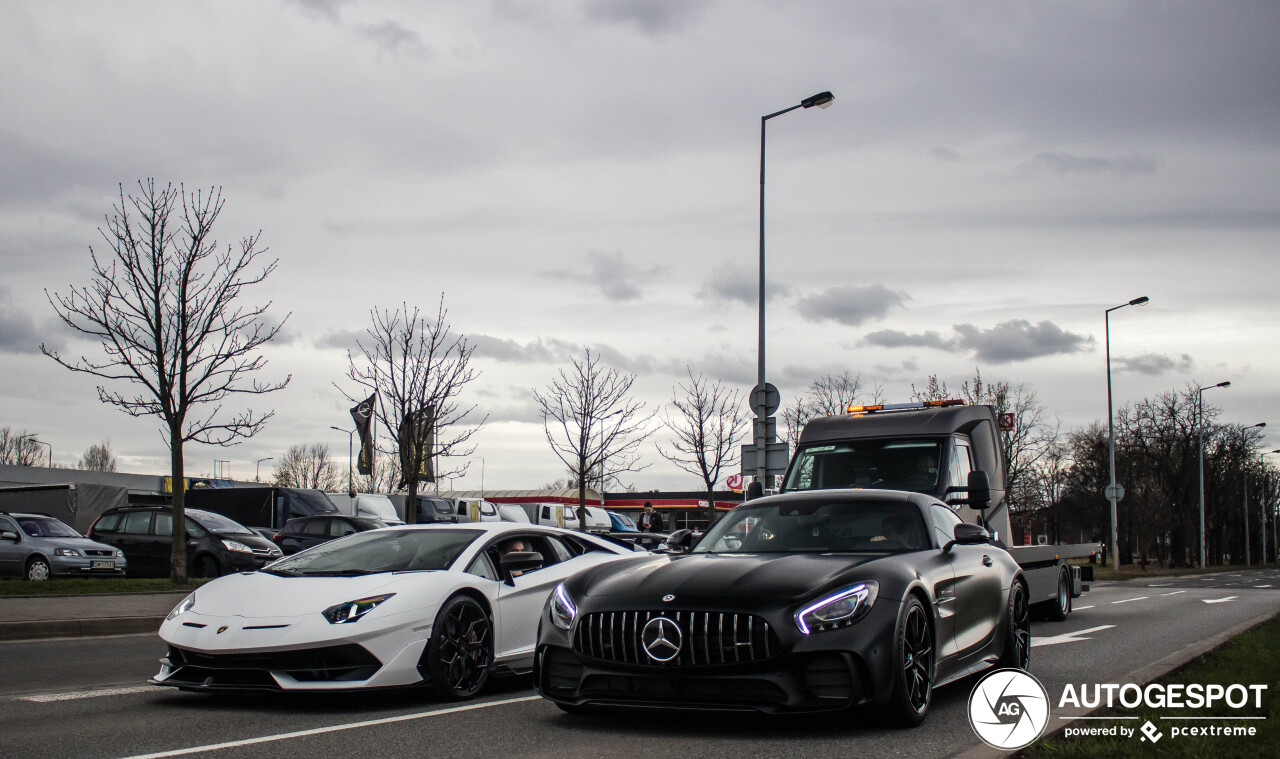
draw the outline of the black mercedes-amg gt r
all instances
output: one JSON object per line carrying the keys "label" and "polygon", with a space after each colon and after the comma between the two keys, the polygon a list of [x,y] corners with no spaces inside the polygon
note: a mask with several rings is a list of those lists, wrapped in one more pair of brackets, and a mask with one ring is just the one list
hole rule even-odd
{"label": "black mercedes-amg gt r", "polygon": [[1026,587],[1017,564],[980,526],[963,523],[951,508],[928,495],[880,490],[829,490],[790,493],[749,501],[721,518],[688,554],[656,554],[596,567],[567,579],[551,594],[540,624],[535,663],[535,688],[570,713],[600,707],[655,707],[750,710],[772,713],[837,709],[867,704],[878,706],[895,725],[919,725],[929,710],[933,688],[989,667],[1028,667],[1031,641]]}

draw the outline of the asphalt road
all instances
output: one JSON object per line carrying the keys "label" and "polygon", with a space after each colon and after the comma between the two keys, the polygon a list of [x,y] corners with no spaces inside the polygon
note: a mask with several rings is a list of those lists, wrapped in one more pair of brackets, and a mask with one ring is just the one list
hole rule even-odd
{"label": "asphalt road", "polygon": [[[462,704],[440,703],[419,692],[328,696],[205,696],[142,686],[164,648],[154,636],[137,635],[0,644],[0,751],[7,759],[73,757],[206,756],[217,758],[322,756],[551,758],[580,757],[847,757],[852,755],[948,757],[980,745],[967,723],[966,703],[976,677],[938,690],[931,716],[921,728],[908,731],[886,729],[859,715],[766,719],[754,716],[636,712],[589,718],[569,716],[533,695],[528,677],[495,682],[479,700]],[[1036,622],[1031,671],[1045,684],[1055,705],[1066,683],[1124,682],[1123,677],[1245,622],[1280,611],[1280,570],[1256,570],[1201,578],[1165,578],[1146,583],[1100,583],[1076,602],[1077,610],[1065,623]]]}

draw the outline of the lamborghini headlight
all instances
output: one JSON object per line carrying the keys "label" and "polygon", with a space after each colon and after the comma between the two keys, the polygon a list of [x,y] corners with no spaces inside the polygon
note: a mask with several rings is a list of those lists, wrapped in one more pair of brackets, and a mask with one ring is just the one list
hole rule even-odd
{"label": "lamborghini headlight", "polygon": [[185,598],[167,615],[166,620],[171,620],[180,615],[190,610],[194,605],[196,598],[196,593],[192,592]]}
{"label": "lamborghini headlight", "polygon": [[570,630],[575,619],[578,611],[576,606],[562,583],[557,585],[550,597],[548,604],[548,611],[551,622],[558,628],[566,631]]}
{"label": "lamborghini headlight", "polygon": [[341,624],[355,622],[381,604],[394,596],[394,592],[355,600],[336,605],[325,610],[322,615],[332,624]]}
{"label": "lamborghini headlight", "polygon": [[825,596],[801,608],[795,615],[796,624],[802,633],[807,635],[814,631],[823,631],[851,625],[866,614],[873,605],[878,593],[878,583],[869,580]]}

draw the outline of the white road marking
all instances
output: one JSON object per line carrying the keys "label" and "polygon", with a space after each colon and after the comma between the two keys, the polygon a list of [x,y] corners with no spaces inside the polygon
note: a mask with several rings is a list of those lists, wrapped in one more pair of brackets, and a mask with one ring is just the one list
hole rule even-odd
{"label": "white road marking", "polygon": [[1138,597],[1132,598],[1111,602],[1113,605],[1116,604],[1126,603],[1131,601],[1142,600],[1148,599],[1150,597],[1144,596],[1142,597]]}
{"label": "white road marking", "polygon": [[219,743],[127,757],[126,759],[159,759],[208,752],[230,748],[253,745],[353,729],[402,722],[455,713],[541,699],[541,696],[536,695],[479,703],[430,711],[311,729]]}
{"label": "white road marking", "polygon": [[1076,610],[1082,610],[1094,608],[1093,604],[1086,606],[1073,606],[1073,611]]}
{"label": "white road marking", "polygon": [[1165,583],[1167,584],[1149,584],[1148,587],[1167,587],[1171,584]]}
{"label": "white road marking", "polygon": [[1259,585],[1253,586],[1256,588],[1270,588],[1273,586],[1270,584],[1262,584],[1264,585]]}
{"label": "white road marking", "polygon": [[1065,643],[1084,641],[1091,638],[1079,637],[1115,627],[1115,625],[1104,625],[1055,636],[1040,638],[1033,638],[1031,645],[1033,647],[1055,645]]}
{"label": "white road marking", "polygon": [[1168,596],[1188,592],[1184,590],[1177,590],[1179,591],[1175,591],[1168,593],[1160,594],[1163,596]]}
{"label": "white road marking", "polygon": [[1231,596],[1218,599],[1202,599],[1204,603],[1213,604],[1227,602],[1234,600],[1238,597],[1235,596]]}
{"label": "white road marking", "polygon": [[124,695],[156,690],[155,686],[143,685],[139,686],[133,686],[74,692],[48,694],[20,697],[17,700],[39,703],[46,703],[109,696]]}

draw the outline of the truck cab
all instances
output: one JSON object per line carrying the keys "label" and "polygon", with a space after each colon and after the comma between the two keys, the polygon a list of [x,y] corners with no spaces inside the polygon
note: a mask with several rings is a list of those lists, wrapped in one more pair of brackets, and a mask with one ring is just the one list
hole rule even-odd
{"label": "truck cab", "polygon": [[[962,399],[913,403],[851,407],[848,414],[814,418],[804,427],[783,481],[782,491],[851,488],[883,489],[924,493],[947,503],[964,522],[986,526],[995,544],[1009,552],[1024,570],[1031,599],[1049,619],[1062,620],[1070,613],[1073,598],[1088,590],[1087,582],[1092,580],[1092,567],[1073,566],[1067,559],[1095,556],[1102,550],[1099,544],[1032,546],[1014,546],[1006,495],[1005,466],[996,411],[988,405],[966,405]],[[981,499],[970,498],[975,473],[986,474]]]}

